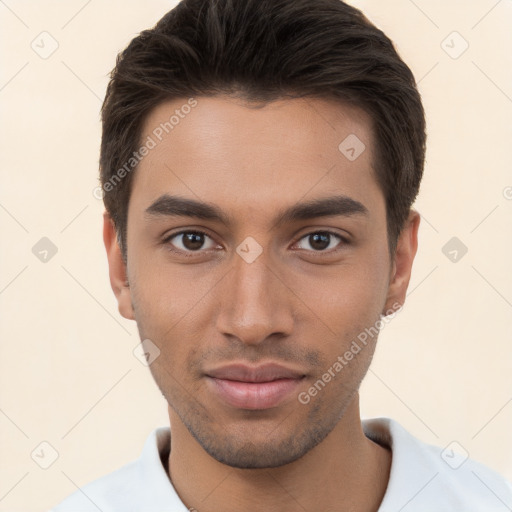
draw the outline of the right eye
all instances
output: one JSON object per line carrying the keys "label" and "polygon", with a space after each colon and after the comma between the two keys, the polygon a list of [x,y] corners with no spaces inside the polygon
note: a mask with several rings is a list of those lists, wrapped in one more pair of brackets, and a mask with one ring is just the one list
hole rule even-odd
{"label": "right eye", "polygon": [[[165,238],[164,243],[170,245],[170,250],[186,253],[193,253],[204,252],[200,249],[208,250],[213,248],[217,245],[205,232],[194,230],[185,230],[170,235]],[[207,239],[210,241],[206,248],[204,247]]]}

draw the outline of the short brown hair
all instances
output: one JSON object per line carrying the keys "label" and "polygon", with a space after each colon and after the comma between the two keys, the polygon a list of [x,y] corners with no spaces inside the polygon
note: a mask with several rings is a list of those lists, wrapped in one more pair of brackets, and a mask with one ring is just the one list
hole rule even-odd
{"label": "short brown hair", "polygon": [[100,160],[100,175],[106,209],[113,221],[125,260],[127,217],[133,172],[137,166],[132,154],[139,148],[143,124],[152,108],[169,99],[229,94],[260,102],[266,102],[282,98],[313,97],[343,100],[361,108],[371,116],[376,140],[373,167],[386,201],[388,240],[392,252],[418,192],[424,166],[426,137],[424,111],[412,72],[399,56],[390,39],[358,10],[339,0],[183,0],[151,29],[141,32],[117,57],[102,109],[102,136]]}

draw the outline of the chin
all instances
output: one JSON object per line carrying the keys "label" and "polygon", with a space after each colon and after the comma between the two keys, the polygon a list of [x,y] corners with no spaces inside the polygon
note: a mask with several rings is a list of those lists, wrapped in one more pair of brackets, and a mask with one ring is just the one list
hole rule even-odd
{"label": "chin", "polygon": [[[210,456],[221,463],[234,468],[247,469],[255,469],[274,468],[287,465],[303,457],[323,440],[331,431],[334,426],[323,425],[319,428],[313,426],[301,432],[286,427],[280,431],[286,430],[286,437],[279,438],[268,433],[262,432],[261,439],[255,438],[255,431],[249,427],[245,429],[246,435],[241,436],[239,432],[231,435],[226,431],[222,434],[211,432],[205,433],[203,429],[189,429],[190,433]],[[279,431],[279,426],[273,429]]]}

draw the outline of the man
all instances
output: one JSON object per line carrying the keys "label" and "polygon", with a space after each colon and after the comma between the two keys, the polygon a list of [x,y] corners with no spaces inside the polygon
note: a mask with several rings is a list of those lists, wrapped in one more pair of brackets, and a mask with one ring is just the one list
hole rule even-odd
{"label": "man", "polygon": [[398,56],[390,40],[355,9],[337,0],[184,0],[152,29],[143,32],[120,54],[104,100],[100,166],[105,205],[104,234],[112,285],[122,316],[136,321],[151,372],[168,404],[170,427],[157,429],[149,436],[140,459],[82,488],[53,511],[282,511],[499,511],[512,507],[512,487],[496,473],[469,459],[455,471],[441,459],[441,450],[418,441],[391,419],[360,420],[358,390],[370,364],[381,325],[403,306],[417,247],[419,216],[411,207],[420,187],[425,155],[425,115],[412,73]]}

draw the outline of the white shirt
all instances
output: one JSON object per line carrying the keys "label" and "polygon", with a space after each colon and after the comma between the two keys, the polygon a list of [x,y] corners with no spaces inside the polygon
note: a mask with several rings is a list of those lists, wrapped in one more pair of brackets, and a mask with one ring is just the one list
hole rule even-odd
{"label": "white shirt", "polygon": [[[495,472],[480,464],[454,452],[451,448],[443,449],[423,443],[411,435],[397,422],[388,418],[375,418],[361,421],[366,436],[382,445],[388,446],[392,452],[392,460],[389,483],[378,512],[504,512],[512,510],[512,484]],[[140,458],[76,491],[50,512],[138,512],[188,512],[169,480],[162,461],[168,458],[170,442],[170,427],[163,427],[154,430],[147,439]]]}

